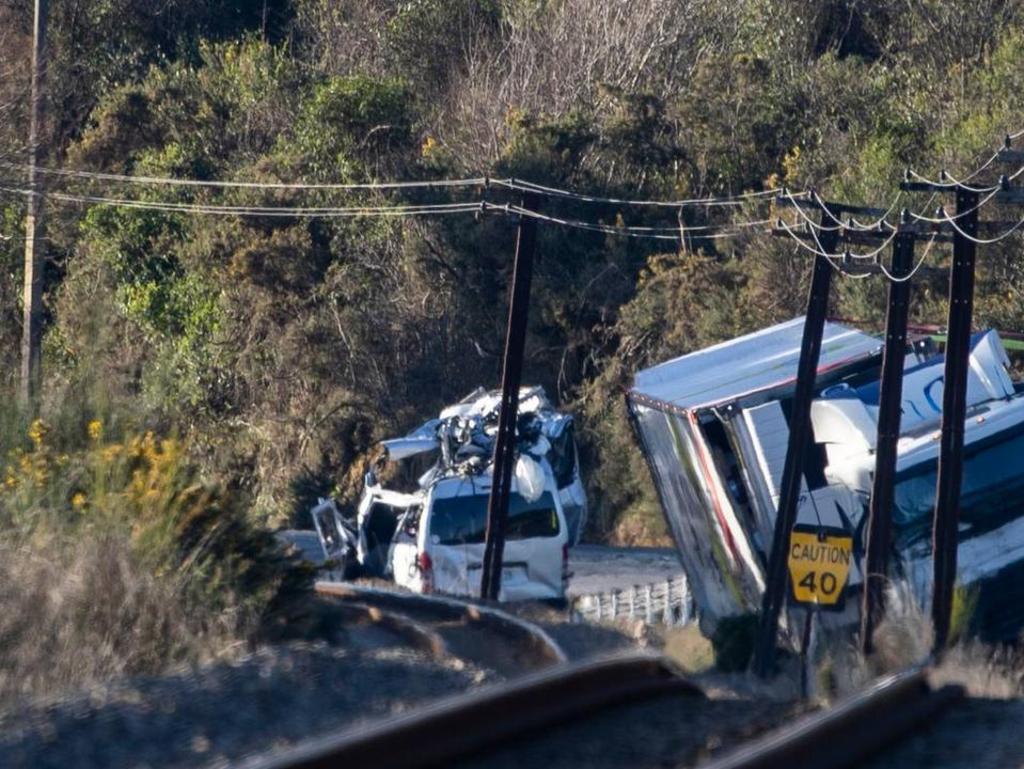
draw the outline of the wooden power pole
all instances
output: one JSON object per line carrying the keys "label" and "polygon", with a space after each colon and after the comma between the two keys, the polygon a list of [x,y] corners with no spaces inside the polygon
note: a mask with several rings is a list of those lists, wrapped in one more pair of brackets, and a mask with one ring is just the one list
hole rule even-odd
{"label": "wooden power pole", "polygon": [[43,248],[40,242],[42,200],[38,190],[37,167],[45,101],[44,95],[46,75],[45,53],[47,8],[48,0],[35,0],[33,36],[28,172],[27,177],[28,191],[24,261],[23,326],[19,396],[22,406],[33,413],[37,407],[40,382],[42,315]]}
{"label": "wooden power pole", "polygon": [[[481,597],[496,601],[500,595],[505,537],[515,453],[518,407],[531,287],[533,260],[536,247],[537,219],[521,213],[518,231],[503,365],[501,401],[493,462],[493,477],[488,506],[488,513],[481,583]],[[522,208],[527,211],[536,211],[540,202],[536,193],[528,192],[523,195]]]}
{"label": "wooden power pole", "polygon": [[[866,528],[866,547],[863,602],[861,617],[861,649],[867,655],[873,650],[873,634],[884,613],[884,593],[888,575],[889,557],[892,546],[892,508],[897,457],[897,448],[901,425],[903,376],[906,352],[911,273],[914,253],[915,235],[911,230],[896,233],[893,242],[891,270],[893,279],[890,283],[882,365],[876,447],[876,460]],[[909,218],[905,212],[900,225],[905,225]]]}
{"label": "wooden power pole", "polygon": [[[804,475],[803,469],[808,443],[813,441],[810,414],[826,319],[833,269],[827,256],[819,255],[814,258],[795,388],[789,422],[789,439],[781,484],[780,495],[768,563],[768,567],[753,661],[754,670],[761,677],[769,676],[773,666],[779,617],[786,598],[788,580],[787,559],[791,532],[796,521],[798,500]],[[821,212],[820,248],[827,253],[834,252],[838,239],[837,228],[831,226],[826,211]]]}
{"label": "wooden power pole", "polygon": [[970,340],[972,319],[976,246],[974,242],[978,229],[978,192],[961,188],[956,191],[958,230],[954,233],[953,262],[951,270],[940,445],[933,537],[933,583],[932,616],[935,633],[933,652],[941,652],[948,640],[957,567],[959,509],[964,457],[964,424],[966,417],[966,395],[970,357]]}

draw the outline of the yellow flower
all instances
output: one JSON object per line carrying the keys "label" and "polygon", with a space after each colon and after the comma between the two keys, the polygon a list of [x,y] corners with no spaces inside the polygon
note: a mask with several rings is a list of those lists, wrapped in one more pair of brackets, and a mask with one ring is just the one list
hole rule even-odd
{"label": "yellow flower", "polygon": [[72,507],[76,510],[81,510],[85,506],[87,499],[86,495],[82,492],[76,492],[71,499],[71,503]]}
{"label": "yellow flower", "polygon": [[427,157],[433,153],[437,146],[437,142],[435,138],[429,135],[422,144],[421,147],[421,153],[423,157]]}
{"label": "yellow flower", "polygon": [[784,157],[782,163],[786,180],[792,183],[796,178],[800,170],[801,152],[800,147],[797,145]]}
{"label": "yellow flower", "polygon": [[28,436],[35,445],[37,449],[41,447],[50,428],[41,419],[37,419],[32,422],[28,432]]}
{"label": "yellow flower", "polygon": [[104,447],[101,452],[101,457],[103,461],[108,463],[111,462],[119,456],[123,449],[123,445],[114,443]]}
{"label": "yellow flower", "polygon": [[99,420],[93,420],[88,423],[87,429],[90,440],[97,441],[101,439],[103,430],[102,427],[102,422]]}

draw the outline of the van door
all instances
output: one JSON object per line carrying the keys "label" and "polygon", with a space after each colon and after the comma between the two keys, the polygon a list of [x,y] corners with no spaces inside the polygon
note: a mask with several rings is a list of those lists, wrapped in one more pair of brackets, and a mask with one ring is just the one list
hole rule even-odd
{"label": "van door", "polygon": [[400,513],[388,560],[390,564],[392,577],[396,584],[416,592],[424,592],[424,586],[418,558],[419,550],[419,531],[422,515],[422,506],[414,505]]}

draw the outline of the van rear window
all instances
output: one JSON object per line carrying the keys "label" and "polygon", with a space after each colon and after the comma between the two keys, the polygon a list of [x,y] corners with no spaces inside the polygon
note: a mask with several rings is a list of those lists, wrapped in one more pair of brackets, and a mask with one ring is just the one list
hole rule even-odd
{"label": "van rear window", "polygon": [[[488,497],[484,494],[434,499],[430,525],[430,533],[432,541],[445,545],[484,543],[486,533]],[[506,534],[506,540],[554,537],[560,533],[559,518],[550,492],[546,492],[535,502],[529,503],[517,493],[511,494],[509,502],[509,516]]]}

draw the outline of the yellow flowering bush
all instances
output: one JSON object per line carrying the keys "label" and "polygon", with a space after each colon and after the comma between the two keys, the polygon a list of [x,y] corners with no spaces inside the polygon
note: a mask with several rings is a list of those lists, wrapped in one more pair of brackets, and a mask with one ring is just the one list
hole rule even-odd
{"label": "yellow flowering bush", "polygon": [[189,459],[186,442],[149,431],[113,440],[100,420],[89,420],[81,430],[78,446],[63,453],[57,449],[50,424],[37,418],[25,433],[26,441],[8,452],[0,477],[0,531],[10,539],[29,541],[62,536],[76,538],[89,534],[120,533],[126,537],[136,560],[154,575],[190,575],[184,582],[201,603],[226,608],[232,601],[244,603],[246,611],[237,612],[242,622],[255,619],[273,606],[280,592],[306,586],[310,575],[299,571],[279,552],[271,532],[250,525],[245,498],[202,479],[197,466]]}

